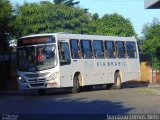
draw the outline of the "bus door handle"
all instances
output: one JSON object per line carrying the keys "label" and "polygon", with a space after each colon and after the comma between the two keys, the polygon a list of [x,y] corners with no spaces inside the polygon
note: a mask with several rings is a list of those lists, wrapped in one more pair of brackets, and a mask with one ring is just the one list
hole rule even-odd
{"label": "bus door handle", "polygon": [[77,60],[72,60],[75,62],[77,62]]}

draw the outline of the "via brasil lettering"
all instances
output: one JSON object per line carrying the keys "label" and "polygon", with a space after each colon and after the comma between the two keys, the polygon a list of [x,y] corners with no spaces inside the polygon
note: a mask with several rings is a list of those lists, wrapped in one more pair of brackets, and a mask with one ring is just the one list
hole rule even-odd
{"label": "via brasil lettering", "polygon": [[119,62],[121,61],[117,62],[97,62],[97,66],[100,67],[104,67],[107,66],[105,67],[109,66],[107,67],[116,66],[124,66],[122,67],[126,66],[126,63],[124,62]]}

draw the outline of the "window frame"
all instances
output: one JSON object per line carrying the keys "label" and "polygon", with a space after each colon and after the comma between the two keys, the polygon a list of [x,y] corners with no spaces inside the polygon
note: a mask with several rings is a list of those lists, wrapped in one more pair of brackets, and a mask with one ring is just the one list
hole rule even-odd
{"label": "window frame", "polygon": [[[116,43],[116,54],[117,58],[124,59],[122,58],[127,58],[126,47],[125,41],[116,41],[115,45]],[[119,43],[121,42],[123,46],[122,45],[123,49],[121,49],[119,49],[118,44]],[[119,52],[121,52],[123,50],[123,54],[124,53],[122,57],[120,55],[119,57]]]}
{"label": "window frame", "polygon": [[[94,57],[93,50],[92,47],[93,49],[92,45],[92,41],[88,39],[81,39],[80,42],[82,54],[83,59],[93,59]],[[89,45],[90,49],[84,49],[83,42],[84,42],[87,41],[89,42]],[[85,56],[84,51],[85,50],[89,50],[90,52],[90,57],[83,57]]]}
{"label": "window frame", "polygon": [[[66,42],[60,41],[59,43],[58,41],[58,46],[59,56],[60,66],[66,65],[70,65],[71,64],[71,60],[70,47],[68,42]],[[61,59],[63,55],[62,54],[62,49],[59,48],[62,48],[62,44],[67,44],[68,48],[68,56],[69,54],[68,58],[69,57],[68,61],[62,61],[63,59]],[[66,54],[64,53],[63,53],[64,55]],[[64,49],[64,51],[65,51],[65,50]],[[66,60],[67,60],[68,59],[66,59]],[[65,59],[64,59],[64,60],[65,60]]]}
{"label": "window frame", "polygon": [[[81,47],[79,39],[70,39],[69,42],[70,40],[70,45],[71,55],[72,59],[81,59],[82,58],[82,54]],[[77,49],[74,49],[72,45],[72,41],[77,41]],[[74,50],[77,50],[77,56],[79,57],[74,57],[74,52],[73,54]],[[72,52],[72,50],[73,50],[73,51]],[[78,52],[79,52],[79,53],[78,54]]]}
{"label": "window frame", "polygon": [[[111,40],[105,40],[104,43],[106,56],[109,60],[110,59],[116,58],[116,52],[115,41]],[[107,47],[107,42],[112,42],[113,49],[112,50],[112,56],[110,56],[112,57],[108,56]],[[111,50],[110,48],[109,50]]]}
{"label": "window frame", "polygon": [[[92,42],[93,46],[94,56],[96,59],[104,59],[105,57],[104,47],[104,43],[103,40],[93,40]],[[101,42],[101,49],[96,49],[94,45],[94,42]],[[96,50],[101,50],[102,54],[102,56],[101,57],[97,56],[96,55]]]}
{"label": "window frame", "polygon": [[[136,50],[137,46],[136,48],[136,42],[132,41],[126,41],[126,48],[127,54],[127,58],[132,59],[134,59],[138,57],[137,54],[137,48]],[[129,43],[133,43],[134,45],[134,49],[128,49],[127,44]],[[135,51],[133,52],[134,56],[135,57],[130,57],[128,53],[130,53],[127,51]]]}

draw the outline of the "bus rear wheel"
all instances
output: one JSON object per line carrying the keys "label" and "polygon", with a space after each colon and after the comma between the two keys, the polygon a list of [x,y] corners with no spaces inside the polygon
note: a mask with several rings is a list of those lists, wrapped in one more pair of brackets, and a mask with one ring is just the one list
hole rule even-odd
{"label": "bus rear wheel", "polygon": [[71,91],[73,95],[74,94],[80,92],[79,82],[77,74],[74,78],[73,83],[73,87]]}
{"label": "bus rear wheel", "polygon": [[113,89],[120,89],[121,87],[121,77],[119,73],[115,73],[114,80]]}

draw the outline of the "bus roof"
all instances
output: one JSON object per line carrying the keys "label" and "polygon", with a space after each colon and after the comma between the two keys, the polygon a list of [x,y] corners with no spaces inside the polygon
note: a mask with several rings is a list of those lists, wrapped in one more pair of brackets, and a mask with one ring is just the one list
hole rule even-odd
{"label": "bus roof", "polygon": [[113,36],[96,35],[81,34],[73,34],[62,32],[58,32],[60,33],[51,33],[39,34],[35,34],[22,37],[20,39],[28,38],[33,37],[48,36],[55,36],[56,38],[63,39],[84,39],[99,40],[117,40],[122,41],[120,40],[125,41],[136,41],[135,37],[134,36],[130,37]]}

